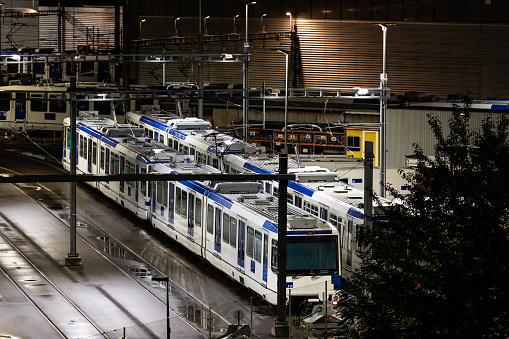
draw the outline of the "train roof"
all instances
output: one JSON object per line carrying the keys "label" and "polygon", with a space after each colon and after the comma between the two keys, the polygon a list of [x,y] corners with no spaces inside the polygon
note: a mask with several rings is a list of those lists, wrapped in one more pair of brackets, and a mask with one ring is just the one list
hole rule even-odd
{"label": "train roof", "polygon": [[196,118],[182,118],[175,114],[159,110],[156,104],[152,109],[145,108],[140,111],[128,112],[128,116],[136,116],[142,122],[153,126],[165,132],[169,132],[172,129],[179,131],[187,136],[195,138],[196,142],[204,144],[203,148],[215,152],[216,149],[223,153],[265,153],[265,147],[257,147],[231,136],[216,130],[211,127],[211,123],[205,120]]}
{"label": "train roof", "polygon": [[[125,152],[131,152],[136,159],[141,162],[161,165],[154,170],[163,173],[217,173],[220,171],[208,165],[196,164],[193,161],[193,156],[182,154],[165,145],[143,136],[143,129],[137,127],[129,124],[117,124],[112,120],[107,118],[101,117],[86,116],[77,118],[77,128],[90,134],[108,144],[117,148],[123,148]],[[64,123],[68,125],[69,121],[68,117]]]}
{"label": "train roof", "polygon": [[[272,225],[266,223],[264,227],[274,232],[277,232],[278,214],[279,203],[277,198],[265,192],[258,192],[256,193],[221,193],[222,195],[243,208],[259,214],[272,222]],[[296,232],[300,232],[304,230],[309,231],[313,231],[313,233],[322,233],[324,234],[331,233],[331,225],[306,212],[299,208],[287,203],[287,230],[289,233]]]}

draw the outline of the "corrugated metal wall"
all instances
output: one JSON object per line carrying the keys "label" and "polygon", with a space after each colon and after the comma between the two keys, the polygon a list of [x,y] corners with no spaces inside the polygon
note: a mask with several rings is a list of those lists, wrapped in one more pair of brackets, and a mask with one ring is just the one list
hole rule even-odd
{"label": "corrugated metal wall", "polygon": [[0,35],[2,44],[2,50],[17,50],[18,48],[29,47],[35,48],[38,46],[39,34],[39,26],[37,18],[20,18],[6,17],[2,18],[1,27],[1,33]]}
{"label": "corrugated metal wall", "polygon": [[[62,43],[62,50],[76,50],[78,45],[83,45],[89,43],[105,43],[114,44],[114,8],[65,7],[66,14],[63,28],[64,40]],[[53,48],[56,52],[58,49],[58,15],[44,16],[39,17],[39,26],[40,30],[39,39],[39,48]],[[55,8],[48,8],[40,7],[39,10],[55,10]]]}
{"label": "corrugated metal wall", "polygon": [[[403,94],[409,91],[423,92],[428,95],[439,95],[444,97],[448,94],[471,92],[472,97],[479,98],[494,97],[500,99],[509,97],[509,86],[505,80],[509,77],[509,44],[502,43],[509,40],[509,25],[402,22],[388,28],[387,61],[388,86],[393,94]],[[382,70],[382,31],[377,25],[366,21],[352,21],[297,19],[296,23],[298,38],[296,49],[297,53],[290,77],[296,81],[290,87],[378,87],[380,74]],[[284,55],[270,50],[276,48],[290,48],[290,40],[277,41],[252,41],[250,51],[253,55],[250,67],[250,86],[259,88],[264,81],[268,87],[284,87]],[[242,83],[242,65],[211,64],[205,66],[205,81]],[[154,38],[173,34],[173,25],[166,19],[149,19],[143,26],[147,33],[143,38]],[[205,53],[242,53],[242,42],[205,43]],[[226,34],[232,31],[230,19],[208,19],[207,26],[208,34]],[[276,19],[264,19],[268,31],[288,31],[288,20]],[[179,20],[179,33],[196,31],[197,19]],[[197,46],[187,47],[166,46],[166,51],[196,51]],[[147,75],[145,65],[140,70],[140,81],[153,83],[152,77]],[[259,20],[252,19],[249,28],[250,32],[261,31]],[[179,81],[183,79],[177,69],[169,73]],[[160,52],[163,48],[151,48],[140,52]],[[167,26],[167,35],[160,29],[151,29]]]}
{"label": "corrugated metal wall", "polygon": [[[427,115],[428,113],[439,118],[442,124],[445,137],[450,133],[448,122],[452,115],[452,107],[450,111],[432,111],[409,109],[388,109],[387,122],[387,166],[405,167],[405,155],[410,155],[414,153],[414,149],[412,145],[416,143],[421,147],[426,155],[435,155],[434,147],[436,143],[436,139],[433,135],[429,125]],[[470,127],[472,131],[476,131],[480,130],[483,119],[490,115],[494,120],[500,117],[501,113],[491,113],[471,112]]]}

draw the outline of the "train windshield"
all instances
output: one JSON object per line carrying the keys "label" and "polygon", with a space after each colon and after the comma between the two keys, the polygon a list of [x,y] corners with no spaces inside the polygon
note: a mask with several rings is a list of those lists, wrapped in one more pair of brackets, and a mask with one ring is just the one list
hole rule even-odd
{"label": "train windshield", "polygon": [[339,256],[338,239],[337,235],[326,235],[320,236],[315,235],[311,236],[287,236],[287,275],[339,275]]}

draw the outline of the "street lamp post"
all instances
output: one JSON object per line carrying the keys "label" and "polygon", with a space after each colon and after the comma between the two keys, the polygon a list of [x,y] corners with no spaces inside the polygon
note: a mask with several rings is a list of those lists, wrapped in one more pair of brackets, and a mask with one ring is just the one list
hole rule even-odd
{"label": "street lamp post", "polygon": [[248,70],[249,58],[248,49],[249,51],[248,30],[248,9],[250,5],[257,4],[253,1],[245,4],[245,10],[246,17],[245,28],[245,36],[244,51],[243,74],[243,85],[244,93],[243,116],[243,127],[244,141],[248,143],[248,120],[249,100],[248,95],[249,97],[249,75]]}
{"label": "street lamp post", "polygon": [[233,19],[233,33],[235,34],[237,33],[236,26],[236,18],[240,17],[239,16],[238,14],[234,16]]}
{"label": "street lamp post", "polygon": [[286,12],[286,15],[289,16],[290,20],[290,32],[294,31],[293,30],[292,21],[292,16],[291,12]]}
{"label": "street lamp post", "polygon": [[175,35],[177,38],[178,34],[177,25],[177,21],[181,19],[182,18],[178,17],[174,19],[174,25]]}
{"label": "street lamp post", "polygon": [[206,16],[204,19],[204,33],[205,35],[209,34],[207,32],[206,23],[208,18],[209,20],[210,16]]}
{"label": "street lamp post", "polygon": [[264,13],[260,16],[261,26],[261,30],[263,34],[265,31],[265,26],[263,24],[263,18],[268,14]]}
{"label": "street lamp post", "polygon": [[380,155],[380,196],[384,198],[386,197],[386,159],[387,121],[387,84],[386,61],[386,47],[387,31],[389,26],[393,25],[395,24],[386,23],[384,24],[377,24],[382,28],[383,36],[383,71],[380,77],[380,90],[381,88],[380,97],[380,134],[379,139],[380,147],[379,151]]}
{"label": "street lamp post", "polygon": [[170,339],[171,331],[170,325],[169,306],[169,277],[165,276],[166,277],[152,277],[152,281],[163,282],[165,282],[166,288],[166,316],[167,322],[166,320],[167,330],[167,339]]}
{"label": "street lamp post", "polygon": [[288,155],[287,137],[288,115],[288,62],[290,51],[283,50],[279,49],[277,49],[278,52],[285,54],[285,63],[286,67],[285,74],[285,101],[284,122],[284,136],[285,140],[284,145],[284,153]]}
{"label": "street lamp post", "polygon": [[141,18],[139,21],[139,32],[140,38],[141,40],[142,27],[142,23],[146,21],[146,19],[145,18]]}

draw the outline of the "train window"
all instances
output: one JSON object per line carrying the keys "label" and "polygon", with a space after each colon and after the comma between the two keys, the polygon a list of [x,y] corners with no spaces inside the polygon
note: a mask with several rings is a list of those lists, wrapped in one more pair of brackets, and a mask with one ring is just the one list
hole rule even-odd
{"label": "train window", "polygon": [[256,231],[255,234],[255,246],[254,259],[259,262],[261,262],[262,248],[262,235],[260,232]]}
{"label": "train window", "polygon": [[178,186],[176,189],[176,202],[175,209],[177,214],[181,215],[181,205],[182,195],[182,191]]}
{"label": "train window", "polygon": [[174,143],[173,148],[176,150],[178,150],[179,144],[177,140],[174,140]]}
{"label": "train window", "polygon": [[[125,174],[135,174],[135,165],[129,161],[127,159],[126,163],[126,167]],[[126,182],[128,186],[134,187],[134,185],[135,181],[128,181]]]}
{"label": "train window", "polygon": [[248,226],[247,231],[246,251],[246,255],[251,258],[253,258],[254,237],[254,230],[252,227]]}
{"label": "train window", "polygon": [[207,232],[211,234],[213,233],[214,219],[214,209],[212,205],[208,205],[207,208]]}
{"label": "train window", "polygon": [[235,248],[236,247],[237,229],[237,221],[235,218],[231,217],[230,218],[230,245]]}
{"label": "train window", "polygon": [[292,194],[288,194],[287,192],[287,202],[293,205],[293,196]]}
{"label": "train window", "polygon": [[331,224],[337,228],[338,226],[338,216],[335,214],[331,212],[330,214],[330,218],[329,220]]}
{"label": "train window", "polygon": [[162,189],[163,200],[163,204],[165,207],[168,203],[168,186],[167,182],[163,182]]}
{"label": "train window", "polygon": [[225,243],[229,243],[230,233],[230,217],[228,214],[224,213],[223,214],[223,239]]}
{"label": "train window", "polygon": [[[278,187],[274,186],[273,189],[273,195],[277,197],[279,197],[279,191]],[[287,197],[291,195],[292,194],[288,194],[287,192]]]}
{"label": "train window", "polygon": [[66,108],[66,104],[65,97],[63,94],[50,94],[49,97],[49,111],[52,112],[65,113],[67,112]]}
{"label": "train window", "polygon": [[119,155],[115,153],[111,152],[111,156],[110,171],[111,174],[120,174],[120,164]]}
{"label": "train window", "polygon": [[80,67],[81,69],[80,76],[90,76],[94,75],[95,70],[94,69],[94,62],[92,61],[83,61],[80,63]]}
{"label": "train window", "polygon": [[182,199],[181,212],[183,217],[187,218],[187,214],[188,200],[188,194],[186,191],[182,190]]}
{"label": "train window", "polygon": [[140,189],[142,196],[145,196],[146,195],[147,185],[147,181],[141,181]]}
{"label": "train window", "polygon": [[303,209],[308,212],[310,213],[311,212],[311,208],[310,206],[311,204],[307,201],[304,200]]}
{"label": "train window", "polygon": [[163,204],[163,182],[161,181],[157,181],[156,184],[156,200],[158,204]]}
{"label": "train window", "polygon": [[346,249],[347,251],[351,251],[352,247],[351,246],[352,238],[353,226],[353,222],[352,220],[348,220],[348,226],[347,237],[345,245],[346,245]]}
{"label": "train window", "polygon": [[87,155],[88,153],[87,148],[88,142],[87,144],[87,139],[84,135],[83,140],[83,158],[87,159]]}
{"label": "train window", "polygon": [[212,161],[212,166],[215,168],[219,168],[218,160],[217,158],[213,158]]}
{"label": "train window", "polygon": [[94,101],[94,111],[98,111],[99,115],[110,115],[111,111],[111,106],[110,101]]}
{"label": "train window", "polygon": [[32,111],[41,112],[46,112],[48,109],[48,101],[44,99],[44,94],[31,94],[31,101],[30,108]]}
{"label": "train window", "polygon": [[100,168],[103,169],[104,169],[105,165],[105,149],[102,145],[100,148]]}
{"label": "train window", "polygon": [[66,75],[76,75],[77,71],[77,64],[73,62],[66,61],[64,65],[65,65],[65,69]]}
{"label": "train window", "polygon": [[278,273],[278,241],[274,239],[272,240],[271,249],[271,268],[273,272],[274,273]]}
{"label": "train window", "polygon": [[195,212],[196,216],[195,220],[195,224],[197,227],[201,227],[202,209],[201,211],[202,206],[202,202],[201,199],[197,198],[196,197],[195,208]]}
{"label": "train window", "polygon": [[318,210],[318,206],[314,205],[315,204],[310,204],[311,208],[311,214],[316,215],[314,216],[319,216]]}
{"label": "train window", "polygon": [[360,245],[360,243],[359,238],[362,231],[363,224],[356,224],[356,229],[355,233],[356,233],[355,241],[356,251],[362,252],[364,251],[364,247]]}
{"label": "train window", "polygon": [[10,93],[0,93],[0,111],[6,111],[10,110]]}
{"label": "train window", "polygon": [[83,136],[81,135],[79,135],[79,146],[78,144],[79,152],[79,156],[82,157],[83,157]]}
{"label": "train window", "polygon": [[[78,101],[77,104],[77,110],[80,111],[88,111],[89,109],[89,101]],[[85,95],[77,95],[76,97],[78,100],[81,99],[86,99]]]}
{"label": "train window", "polygon": [[320,207],[320,218],[327,221],[328,219],[328,209],[323,207]]}
{"label": "train window", "polygon": [[161,135],[159,137],[159,142],[164,144],[164,137],[165,136]]}
{"label": "train window", "polygon": [[93,142],[92,151],[92,159],[93,165],[97,165],[97,143],[95,142]]}

